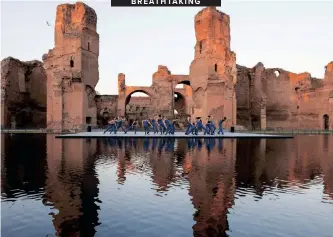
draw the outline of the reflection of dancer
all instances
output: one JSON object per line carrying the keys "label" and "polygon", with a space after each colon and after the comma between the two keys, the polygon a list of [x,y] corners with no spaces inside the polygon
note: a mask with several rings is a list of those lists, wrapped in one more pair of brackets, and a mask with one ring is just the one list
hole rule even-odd
{"label": "reflection of dancer", "polygon": [[223,145],[222,141],[224,140],[220,138],[218,140],[218,149],[220,153],[222,153]]}
{"label": "reflection of dancer", "polygon": [[206,150],[207,148],[208,153],[210,153],[212,149],[212,144],[213,146],[212,140],[215,140],[213,139],[207,138],[203,139],[205,140]]}
{"label": "reflection of dancer", "polygon": [[157,140],[158,139],[154,138],[153,137],[151,150],[154,151],[155,151],[155,149],[157,144]]}
{"label": "reflection of dancer", "polygon": [[144,150],[146,153],[149,149],[149,139],[148,138],[144,138],[143,145]]}
{"label": "reflection of dancer", "polygon": [[197,143],[198,151],[201,151],[203,144],[201,140],[202,139],[197,139]]}
{"label": "reflection of dancer", "polygon": [[174,141],[176,140],[172,139],[167,139],[165,150],[165,152],[172,152],[174,147]]}
{"label": "reflection of dancer", "polygon": [[113,149],[116,145],[116,139],[114,138],[109,138],[108,140],[109,142],[109,144]]}
{"label": "reflection of dancer", "polygon": [[164,139],[160,139],[158,145],[158,154],[160,155],[163,149],[165,143]]}

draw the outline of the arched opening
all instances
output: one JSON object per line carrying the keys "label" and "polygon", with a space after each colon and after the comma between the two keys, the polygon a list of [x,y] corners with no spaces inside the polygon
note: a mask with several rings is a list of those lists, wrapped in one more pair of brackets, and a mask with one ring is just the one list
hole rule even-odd
{"label": "arched opening", "polygon": [[329,130],[329,117],[326,113],[323,117],[323,121],[324,125],[323,128],[324,126],[324,130]]}
{"label": "arched opening", "polygon": [[97,124],[99,127],[103,127],[107,126],[110,119],[114,117],[114,114],[112,114],[110,109],[106,108],[102,108],[104,109],[101,109],[97,115]]}
{"label": "arched opening", "polygon": [[88,51],[90,51],[90,42],[88,42]]}
{"label": "arched opening", "polygon": [[214,67],[215,72],[217,72],[217,68],[218,68],[217,64],[215,64]]}
{"label": "arched opening", "polygon": [[199,52],[201,55],[202,51],[202,41],[200,41],[199,44]]}
{"label": "arched opening", "polygon": [[144,119],[151,118],[149,117],[153,116],[152,111],[153,111],[151,105],[151,98],[147,92],[140,90],[136,90],[138,91],[134,91],[126,97],[125,104],[125,116],[128,120],[129,121],[133,121],[138,118],[139,122]]}
{"label": "arched opening", "polygon": [[74,62],[72,58],[70,61],[70,67],[73,68],[74,66]]}
{"label": "arched opening", "polygon": [[175,92],[174,95],[174,113],[176,118],[184,116],[187,114],[186,111],[186,101],[184,97],[181,93],[177,92]]}
{"label": "arched opening", "polygon": [[274,73],[276,77],[279,77],[280,76],[280,72],[276,70],[275,69]]}
{"label": "arched opening", "polygon": [[173,107],[176,112],[174,112],[175,118],[176,118],[180,121],[185,121],[188,116],[192,113],[191,109],[192,93],[192,89],[189,81],[181,81],[176,85],[174,93],[174,100]]}

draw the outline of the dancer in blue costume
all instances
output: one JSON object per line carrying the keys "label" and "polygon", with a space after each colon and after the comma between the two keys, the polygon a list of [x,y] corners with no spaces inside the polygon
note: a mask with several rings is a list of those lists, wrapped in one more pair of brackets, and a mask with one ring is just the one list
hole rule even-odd
{"label": "dancer in blue costume", "polygon": [[224,134],[223,129],[223,122],[226,121],[227,118],[225,116],[224,118],[219,120],[218,125],[219,129],[218,130],[218,134],[222,134],[223,135]]}
{"label": "dancer in blue costume", "polygon": [[159,114],[158,119],[157,121],[160,128],[160,132],[162,136],[163,132],[164,134],[166,130],[166,127],[165,127],[161,114],[160,116]]}
{"label": "dancer in blue costume", "polygon": [[164,117],[164,123],[166,127],[166,131],[165,134],[168,135],[166,134],[171,134],[172,128],[171,129],[171,124],[170,120],[167,119],[169,118]]}
{"label": "dancer in blue costume", "polygon": [[209,135],[211,133],[210,128],[209,119],[208,117],[206,122],[204,134],[205,136],[208,132]]}
{"label": "dancer in blue costume", "polygon": [[157,125],[158,117],[156,116],[154,116],[151,121],[151,122],[153,129],[154,134],[158,133],[158,123]]}
{"label": "dancer in blue costume", "polygon": [[202,123],[202,121],[200,117],[199,116],[196,120],[196,129],[199,131],[201,128],[205,133],[206,131],[206,130]]}
{"label": "dancer in blue costume", "polygon": [[213,135],[215,134],[216,126],[215,127],[213,120],[213,116],[212,118],[209,114],[208,119],[210,130],[210,134]]}
{"label": "dancer in blue costume", "polygon": [[107,128],[104,132],[104,134],[109,131],[110,131],[110,135],[113,131],[115,135],[117,131],[116,126],[116,118],[113,119],[112,118],[109,122],[109,124]]}
{"label": "dancer in blue costume", "polygon": [[142,125],[143,125],[145,131],[145,135],[149,135],[149,126],[152,126],[148,119],[146,119],[142,121]]}

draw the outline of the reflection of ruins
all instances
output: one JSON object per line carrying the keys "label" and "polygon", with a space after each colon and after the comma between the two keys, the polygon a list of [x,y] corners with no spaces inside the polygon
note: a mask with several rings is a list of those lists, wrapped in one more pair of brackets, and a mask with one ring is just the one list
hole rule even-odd
{"label": "reflection of ruins", "polygon": [[[188,188],[191,201],[195,209],[193,231],[194,236],[226,236],[229,229],[228,220],[228,209],[234,205],[235,190],[242,188],[250,195],[252,189],[260,197],[277,189],[287,192],[301,192],[308,186],[323,185],[323,199],[333,199],[333,146],[332,148],[333,136],[298,136],[292,140],[265,140],[197,139],[182,140],[170,139],[93,139],[89,140],[79,139],[56,139],[51,135],[2,135],[2,192],[4,198],[16,199],[17,190],[21,190],[27,194],[33,193],[41,197],[44,205],[54,207],[52,218],[57,236],[93,236],[100,221],[98,215],[99,182],[96,171],[97,161],[108,158],[110,164],[117,167],[114,178],[120,185],[124,185],[130,176],[144,174],[149,176],[154,195],[162,196],[167,194],[171,188],[182,186]],[[19,143],[22,149],[17,149]],[[99,163],[102,169],[104,163]]]}
{"label": "reflection of ruins", "polygon": [[[236,174],[237,186],[251,188],[253,187],[258,195],[264,195],[265,188],[275,187],[282,189],[293,186],[298,187],[306,185],[316,185],[323,177],[324,195],[333,199],[333,178],[332,174],[333,164],[333,147],[329,145],[333,143],[333,136],[298,136],[292,140],[240,140],[237,145],[237,157],[241,157],[236,161]],[[318,182],[314,182],[316,178],[320,178]]]}
{"label": "reflection of ruins", "polygon": [[[193,117],[213,115],[216,119],[225,116],[229,119],[225,126],[237,125],[252,129],[285,128],[320,129],[333,130],[333,61],[327,64],[323,79],[314,78],[308,73],[297,74],[278,68],[265,68],[261,62],[252,68],[236,65],[236,53],[231,50],[230,16],[212,7],[208,7],[198,12],[194,18],[195,35],[196,39],[194,57],[186,75],[173,75],[167,66],[159,65],[152,77],[151,86],[134,86],[126,85],[125,74],[118,73],[118,95],[97,95],[95,89],[99,79],[99,35],[97,31],[97,15],[94,9],[80,2],[73,4],[62,4],[58,6],[55,23],[54,47],[43,56],[43,62],[21,62],[10,57],[1,61],[2,82],[1,125],[5,127],[37,127],[46,125],[48,129],[59,130],[84,129],[87,124],[103,127],[112,116],[126,116],[129,120],[147,118],[157,114],[184,119],[188,114]],[[134,97],[137,92],[145,93],[148,97]]]}
{"label": "reflection of ruins", "polygon": [[98,207],[96,203],[98,195],[98,180],[95,171],[95,166],[96,140],[87,141],[85,140],[66,140],[57,139],[52,135],[29,134],[25,135],[7,135],[2,137],[2,141],[4,141],[2,161],[3,161],[2,180],[2,193],[5,193],[5,197],[13,199],[23,195],[17,190],[23,191],[32,198],[41,198],[43,204],[54,208],[52,215],[56,236],[94,236],[96,226],[99,225],[98,218]]}
{"label": "reflection of ruins", "polygon": [[58,214],[53,214],[53,223],[58,236],[94,236],[96,231],[95,228],[99,224],[98,213],[99,206],[95,203],[98,196],[98,180],[95,171],[95,157],[97,145],[95,140],[87,140],[75,139],[65,141],[61,139],[57,139],[53,136],[47,136],[47,156],[48,164],[47,180],[45,188],[45,193],[43,201],[45,204],[54,206],[58,210]]}
{"label": "reflection of ruins", "polygon": [[211,153],[208,157],[207,150],[196,151],[191,158],[192,161],[188,177],[190,184],[190,193],[194,207],[197,211],[194,215],[194,219],[196,223],[193,227],[194,235],[195,237],[214,236],[227,236],[226,232],[229,228],[227,217],[228,209],[233,205],[235,188],[234,174],[236,154],[236,140],[225,140],[222,145],[224,152],[220,153],[218,151],[218,146],[212,147]]}

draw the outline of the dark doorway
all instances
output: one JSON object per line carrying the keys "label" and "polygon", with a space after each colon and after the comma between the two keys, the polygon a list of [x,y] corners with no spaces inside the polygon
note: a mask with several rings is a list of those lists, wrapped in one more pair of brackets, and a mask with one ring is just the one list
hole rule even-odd
{"label": "dark doorway", "polygon": [[326,113],[323,117],[324,126],[324,130],[329,130],[329,117]]}
{"label": "dark doorway", "polygon": [[90,117],[86,117],[86,124],[91,124],[91,122],[92,118]]}

